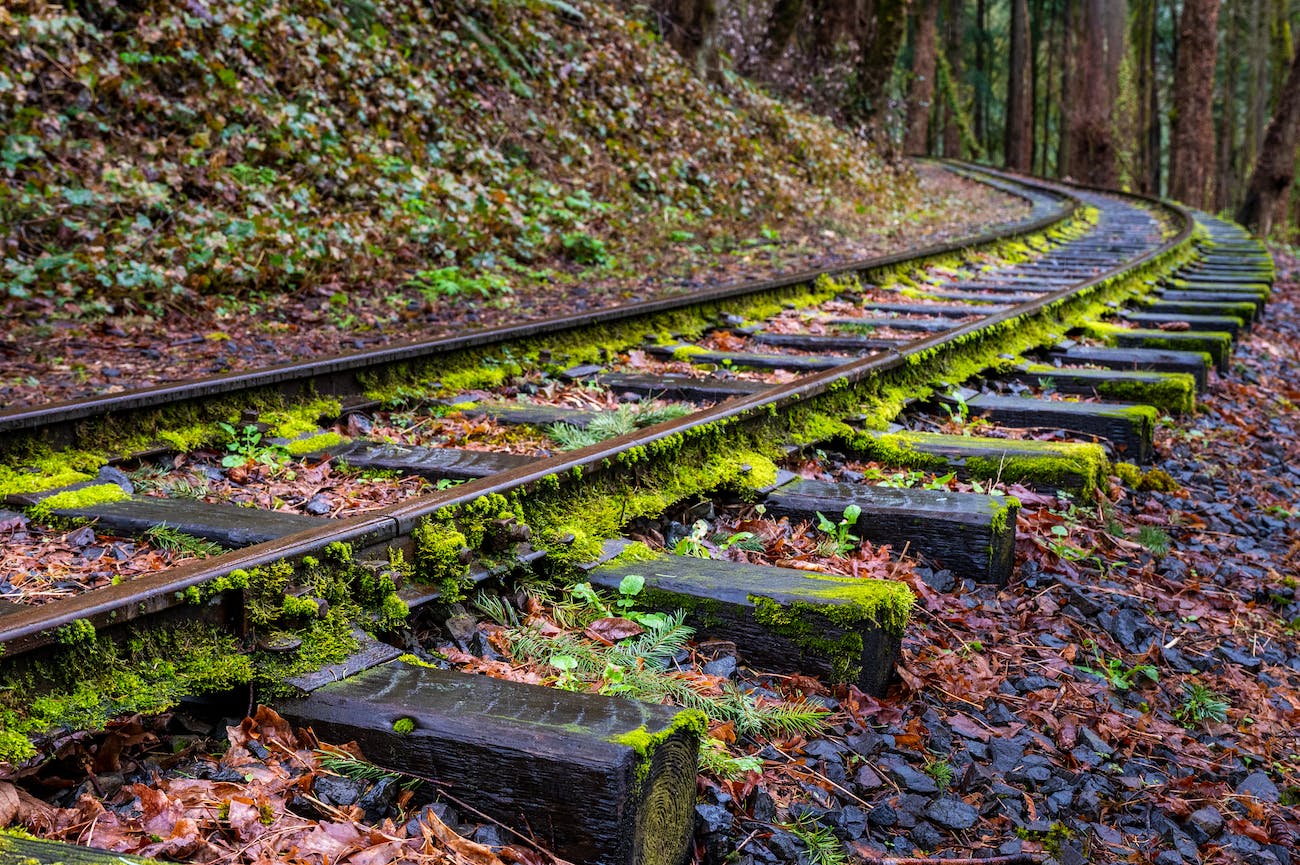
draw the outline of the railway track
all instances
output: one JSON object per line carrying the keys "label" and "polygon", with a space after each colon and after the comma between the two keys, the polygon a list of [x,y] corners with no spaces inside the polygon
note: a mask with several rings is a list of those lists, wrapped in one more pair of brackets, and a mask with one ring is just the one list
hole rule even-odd
{"label": "railway track", "polygon": [[[1000,583],[1010,579],[1017,503],[1007,495],[881,487],[839,471],[832,482],[799,480],[781,469],[782,457],[818,447],[896,467],[1088,496],[1116,465],[1147,462],[1155,417],[1187,411],[1215,371],[1228,369],[1233,336],[1262,314],[1273,272],[1266,252],[1234,226],[1164,204],[955,167],[1022,196],[1032,205],[1025,221],[964,243],[846,269],[340,358],[0,415],[11,479],[8,506],[25,508],[33,525],[91,524],[95,549],[117,549],[101,537],[137,536],[162,524],[228,551],[117,583],[87,560],[89,579],[0,600],[0,635],[8,681],[72,688],[65,662],[145,634],[170,634],[144,653],[168,654],[196,639],[257,658],[252,676],[286,713],[338,738],[356,738],[376,762],[401,763],[413,747],[466,790],[487,791],[526,756],[562,793],[521,784],[484,795],[481,807],[517,825],[521,818],[573,861],[679,861],[689,836],[699,718],[688,712],[473,678],[403,663],[379,637],[398,629],[409,614],[457,601],[479,584],[528,568],[568,580],[583,568],[594,585],[614,592],[628,575],[646,579],[646,600],[666,610],[682,608],[699,633],[736,642],[742,656],[767,667],[823,674],[879,692],[888,682],[911,595],[889,581],[844,581],[776,568],[739,568],[658,554],[617,540],[625,527],[695,495],[725,491],[794,517],[844,513],[860,536],[937,561],[973,580]],[[343,466],[379,491],[349,510],[317,495],[276,502],[277,477]],[[225,666],[218,672],[183,671],[194,691],[232,684]],[[556,809],[615,815],[579,830],[555,821]],[[501,763],[501,743],[519,736],[531,746]],[[32,723],[10,732],[39,741],[47,732]],[[101,712],[138,708],[139,701],[109,699]],[[176,698],[174,683],[149,681],[150,687]]]}

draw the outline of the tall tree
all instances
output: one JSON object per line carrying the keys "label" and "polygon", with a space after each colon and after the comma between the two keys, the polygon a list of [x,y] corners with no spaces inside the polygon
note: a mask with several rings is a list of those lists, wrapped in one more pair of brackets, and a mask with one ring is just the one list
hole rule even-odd
{"label": "tall tree", "polygon": [[1132,41],[1137,90],[1137,156],[1134,180],[1136,189],[1144,194],[1159,194],[1161,169],[1160,163],[1161,139],[1157,54],[1159,36],[1157,27],[1158,11],[1158,0],[1137,0],[1133,14]]}
{"label": "tall tree", "polygon": [[1216,172],[1214,206],[1216,210],[1227,209],[1236,203],[1240,178],[1239,161],[1237,92],[1242,69],[1240,43],[1241,29],[1238,11],[1240,4],[1234,0],[1228,0],[1221,18],[1226,35],[1224,55],[1225,63],[1222,76],[1219,102],[1218,127],[1216,134]]}
{"label": "tall tree", "polygon": [[907,123],[904,144],[904,152],[910,155],[922,155],[928,152],[929,123],[935,87],[937,17],[939,8],[939,0],[920,0],[916,12],[913,48],[912,76],[909,88],[907,108]]}
{"label": "tall tree", "polygon": [[1175,153],[1170,178],[1170,195],[1196,207],[1212,207],[1214,148],[1212,105],[1217,54],[1216,45],[1219,0],[1185,0],[1179,25],[1178,52],[1174,81],[1174,118],[1171,145]]}
{"label": "tall tree", "polygon": [[1297,145],[1300,141],[1300,51],[1293,59],[1288,76],[1283,86],[1276,110],[1267,128],[1259,158],[1251,177],[1243,203],[1236,216],[1236,220],[1262,237],[1271,232],[1276,211],[1280,202],[1285,202],[1294,180]]}
{"label": "tall tree", "polygon": [[[944,11],[945,53],[951,81],[951,93],[955,95],[960,93],[957,83],[961,81],[964,37],[964,0],[947,0]],[[960,158],[962,153],[960,119],[960,105],[947,105],[944,115],[945,119],[942,143],[944,157]]]}
{"label": "tall tree", "polygon": [[1106,0],[1082,0],[1078,27],[1075,33],[1077,56],[1072,66],[1074,87],[1070,97],[1068,124],[1068,170],[1076,179],[1099,186],[1113,186],[1116,181],[1116,156],[1112,137],[1110,120],[1113,103],[1113,92],[1109,84],[1105,20]]}
{"label": "tall tree", "polygon": [[1011,0],[1011,24],[1007,95],[1004,131],[1004,157],[1006,166],[1012,170],[1027,172],[1031,169],[1032,153],[1032,132],[1030,95],[1028,5],[1026,0]]}
{"label": "tall tree", "polygon": [[763,47],[763,57],[769,63],[775,62],[782,56],[796,30],[804,17],[805,9],[805,0],[776,0],[769,15],[766,31],[765,45]]}

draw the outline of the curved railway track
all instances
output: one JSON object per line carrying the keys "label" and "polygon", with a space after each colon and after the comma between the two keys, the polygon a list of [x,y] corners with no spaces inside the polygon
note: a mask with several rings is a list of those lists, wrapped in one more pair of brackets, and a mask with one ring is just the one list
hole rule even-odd
{"label": "curved railway track", "polygon": [[[323,557],[346,569],[369,561],[378,573],[389,548],[415,560],[417,577],[397,593],[411,609],[438,601],[447,579],[478,581],[526,563],[566,572],[632,519],[690,495],[724,487],[765,495],[783,479],[772,462],[783,452],[826,442],[885,461],[970,471],[991,464],[998,479],[1087,491],[1109,459],[1144,460],[1154,411],[1130,406],[1150,401],[1163,413],[1184,409],[1211,366],[1225,367],[1233,334],[1262,311],[1272,273],[1266,252],[1234,226],[1169,204],[956,166],[952,167],[1027,199],[1032,212],[1020,222],[962,242],[817,273],[318,361],[51,406],[0,412],[0,446],[13,466],[39,445],[116,448],[133,465],[167,452],[156,443],[169,424],[232,421],[242,405],[262,407],[235,425],[257,425],[276,405],[329,398],[338,410],[302,435],[311,458],[456,484],[343,519],[288,519],[241,534],[235,509],[211,504],[176,511],[189,532],[242,548],[118,584],[97,587],[44,603],[0,601],[0,637],[6,665],[33,663],[88,625],[101,633],[201,617],[253,639],[245,584],[230,577],[289,562],[299,569]],[[487,425],[525,428],[532,454],[441,448],[423,439],[337,441],[348,416],[379,417],[395,394],[406,399],[417,427],[434,426],[449,412],[481,416]],[[1045,446],[1012,439],[952,441],[894,423],[903,409],[937,402],[1014,427],[1053,426],[1072,431]],[[168,520],[170,504],[156,498],[80,502],[74,495],[52,510],[39,504],[53,489],[20,494],[9,504],[34,506],[37,519],[90,519],[126,533]],[[981,372],[1008,385],[1010,396],[967,399],[957,389]],[[969,563],[984,578],[1004,581],[1006,568],[990,540]],[[939,521],[956,504],[908,501]],[[885,670],[863,686],[880,688],[888,678],[888,639],[879,647]],[[1053,395],[1024,396],[1049,379]],[[560,451],[561,432],[582,447]],[[1060,400],[1060,393],[1082,394],[1084,402]]]}

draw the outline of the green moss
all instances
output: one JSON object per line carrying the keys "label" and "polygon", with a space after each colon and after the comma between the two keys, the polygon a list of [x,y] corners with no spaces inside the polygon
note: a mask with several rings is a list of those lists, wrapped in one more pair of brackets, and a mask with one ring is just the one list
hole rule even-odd
{"label": "green moss", "polygon": [[100,730],[114,717],[135,713],[155,713],[169,710],[185,697],[226,689],[250,682],[253,673],[248,657],[240,652],[235,637],[206,624],[187,624],[137,630],[121,641],[98,635],[61,646],[37,659],[30,655],[4,661],[0,674],[0,761],[20,762],[38,753],[33,740],[65,730]]}
{"label": "green moss", "polygon": [[459,581],[468,577],[469,565],[461,559],[462,551],[467,548],[467,540],[464,534],[448,521],[431,518],[426,518],[412,533],[415,549],[413,564],[415,578],[427,583],[439,583],[449,579]]}
{"label": "green moss", "polygon": [[1155,425],[1159,416],[1155,407],[1139,404],[1105,408],[1100,411],[1101,416],[1129,421],[1135,427],[1140,431],[1140,435],[1147,441],[1152,440]]}
{"label": "green moss", "polygon": [[891,635],[899,637],[906,625],[915,599],[907,585],[896,581],[830,577],[824,575],[808,576],[819,584],[836,583],[840,585],[803,590],[803,594],[825,599],[825,603],[802,601],[783,603],[762,595],[750,595],[749,600],[754,606],[754,620],[766,629],[791,641],[804,655],[822,658],[830,664],[832,678],[837,681],[852,681],[860,674],[864,644],[861,628],[869,623]]}
{"label": "green moss", "polygon": [[636,754],[635,781],[638,786],[644,783],[649,776],[655,751],[672,737],[684,736],[697,746],[708,730],[708,717],[703,711],[687,709],[679,712],[668,726],[656,733],[650,733],[644,725],[630,731],[609,737],[607,741],[628,747]]}
{"label": "green moss", "polygon": [[1135,488],[1141,491],[1176,492],[1181,486],[1166,472],[1157,468],[1144,473]]}
{"label": "green moss", "polygon": [[990,531],[993,537],[1003,536],[1014,523],[1016,516],[1021,508],[1021,502],[1016,496],[1003,496],[993,497],[993,510],[990,522]]}
{"label": "green moss", "polygon": [[65,646],[74,645],[78,643],[93,641],[96,635],[96,630],[93,624],[85,619],[79,619],[73,622],[63,626],[58,629],[56,638],[58,643]]}
{"label": "green moss", "polygon": [[625,546],[620,553],[608,561],[606,565],[612,567],[624,566],[637,563],[661,560],[665,558],[663,554],[652,549],[641,541],[634,541]]}
{"label": "green moss", "polygon": [[1142,474],[1141,469],[1131,463],[1123,462],[1118,462],[1113,464],[1111,469],[1114,476],[1119,478],[1122,482],[1131,488],[1136,489],[1140,483]]}
{"label": "green moss", "polygon": [[339,401],[334,399],[315,399],[305,403],[262,412],[259,416],[260,421],[268,425],[268,436],[289,439],[296,439],[308,433],[319,431],[322,419],[335,420],[342,414],[342,407]]}
{"label": "green moss", "polygon": [[119,485],[111,483],[105,483],[57,493],[42,500],[30,509],[32,515],[38,519],[49,519],[53,512],[63,510],[81,510],[97,505],[127,500],[131,498]]}
{"label": "green moss", "polygon": [[43,444],[12,456],[12,464],[0,465],[0,496],[41,492],[92,480],[99,468],[108,462],[104,457],[82,451],[67,451],[55,453]]}
{"label": "green moss", "polygon": [[414,732],[416,725],[415,721],[411,718],[407,717],[403,717],[396,720],[393,724],[393,729],[396,734],[403,736],[407,736]]}
{"label": "green moss", "polygon": [[1112,379],[1099,382],[1097,386],[1098,394],[1109,399],[1150,405],[1163,412],[1173,415],[1189,414],[1195,410],[1196,388],[1195,378],[1187,373],[1160,373],[1157,381],[1149,382],[1120,379]]}
{"label": "green moss", "polygon": [[211,599],[227,591],[242,590],[249,586],[249,573],[241,569],[235,569],[226,575],[215,578],[204,583],[186,588],[180,595],[188,603],[195,605],[206,603]]}
{"label": "green moss", "polygon": [[1141,348],[1180,351],[1199,351],[1210,355],[1214,363],[1221,368],[1226,365],[1231,354],[1233,338],[1231,333],[1212,331],[1189,331],[1173,332],[1150,329],[1128,329],[1114,325],[1094,322],[1087,325],[1085,330],[1089,335],[1110,345],[1118,344],[1122,338],[1131,341],[1137,341]]}
{"label": "green moss", "polygon": [[[1089,498],[1105,474],[1108,464],[1104,449],[1097,444],[1065,442],[1015,441],[973,436],[958,437],[926,433],[898,433],[894,434],[857,434],[847,443],[851,449],[870,458],[893,465],[924,470],[959,470],[969,477],[1027,483],[1037,486],[1074,491]],[[965,454],[959,449],[967,447],[987,448],[990,456]],[[1032,452],[1028,455],[1006,455],[1006,449]],[[954,449],[952,455],[945,455],[945,449]]]}
{"label": "green moss", "polygon": [[297,456],[324,450],[349,442],[348,438],[334,431],[329,431],[305,438],[292,440],[286,443],[284,447],[290,455]]}

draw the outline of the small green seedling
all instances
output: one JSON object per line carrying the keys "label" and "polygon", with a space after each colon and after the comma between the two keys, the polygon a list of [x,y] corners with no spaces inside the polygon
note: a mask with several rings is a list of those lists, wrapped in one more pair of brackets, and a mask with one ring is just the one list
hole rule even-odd
{"label": "small green seedling", "polygon": [[818,522],[818,529],[827,535],[828,547],[832,545],[834,554],[839,555],[844,555],[856,549],[861,540],[859,536],[852,533],[861,514],[861,507],[855,504],[850,504],[844,509],[841,519],[837,524],[833,522],[820,512],[817,512]]}

